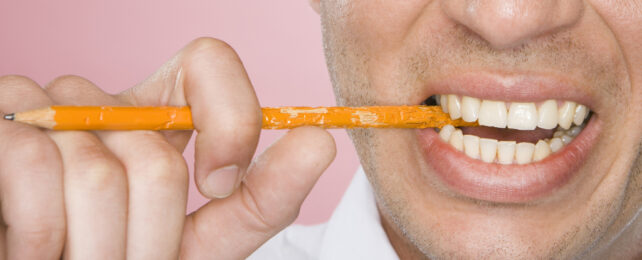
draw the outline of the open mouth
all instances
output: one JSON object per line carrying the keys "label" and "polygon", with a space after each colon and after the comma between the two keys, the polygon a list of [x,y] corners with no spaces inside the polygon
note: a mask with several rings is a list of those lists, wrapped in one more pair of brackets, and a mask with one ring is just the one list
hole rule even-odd
{"label": "open mouth", "polygon": [[440,138],[457,150],[462,152],[470,158],[480,160],[487,163],[512,164],[526,164],[540,161],[559,151],[581,133],[591,116],[591,112],[586,105],[580,104],[570,101],[547,100],[543,102],[508,102],[492,100],[485,100],[472,97],[451,95],[434,95],[422,103],[426,105],[440,105],[443,111],[449,114],[452,120],[460,118],[467,122],[478,122],[479,127],[463,127],[459,129],[448,124],[439,131]]}
{"label": "open mouth", "polygon": [[[426,105],[438,105],[454,119],[461,119],[468,122],[478,122],[479,126],[458,128],[448,125],[440,129],[417,129],[418,142],[428,166],[449,190],[469,198],[500,203],[522,203],[534,201],[553,194],[566,194],[572,191],[574,185],[581,182],[580,171],[598,138],[601,128],[599,114],[592,106],[598,103],[578,85],[564,79],[538,75],[521,75],[507,76],[489,73],[469,73],[431,83],[424,91],[440,95],[431,95],[422,102]],[[566,193],[555,192],[565,189]]]}

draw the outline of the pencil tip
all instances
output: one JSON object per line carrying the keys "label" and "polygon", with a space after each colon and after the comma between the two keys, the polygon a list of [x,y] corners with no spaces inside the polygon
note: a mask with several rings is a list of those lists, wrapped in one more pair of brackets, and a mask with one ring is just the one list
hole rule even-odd
{"label": "pencil tip", "polygon": [[4,119],[7,120],[14,120],[15,118],[15,114],[11,113],[11,114],[4,115]]}

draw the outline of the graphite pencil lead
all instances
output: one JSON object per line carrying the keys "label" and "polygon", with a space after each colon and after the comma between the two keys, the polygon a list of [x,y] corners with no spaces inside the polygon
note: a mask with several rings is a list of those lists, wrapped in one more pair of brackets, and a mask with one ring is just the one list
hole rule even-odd
{"label": "graphite pencil lead", "polygon": [[5,115],[4,116],[3,118],[6,120],[14,120],[15,118],[15,114],[13,113]]}

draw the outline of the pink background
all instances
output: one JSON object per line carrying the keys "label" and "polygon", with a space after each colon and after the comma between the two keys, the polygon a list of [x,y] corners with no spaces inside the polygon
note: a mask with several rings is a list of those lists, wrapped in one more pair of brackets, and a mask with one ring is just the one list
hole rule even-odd
{"label": "pink background", "polygon": [[[117,0],[105,1],[59,0],[55,1],[41,0],[2,0],[0,4],[0,75],[18,74],[30,77],[43,85],[60,75],[73,74],[88,78],[111,94],[119,92],[140,82],[157,69],[179,49],[193,39],[202,36],[219,38],[231,44],[242,58],[263,106],[300,105],[312,106],[335,105],[323,56],[319,18],[305,0],[289,1],[250,1],[246,0],[226,1],[200,0],[178,1],[131,1]],[[338,148],[337,158],[317,184],[304,204],[297,223],[310,224],[327,220],[343,193],[358,166],[358,159],[344,130],[333,130]],[[193,211],[206,202],[191,182],[188,206],[188,211]],[[259,153],[281,135],[283,131],[263,131],[258,149]],[[193,145],[184,154],[190,165],[193,160]]]}

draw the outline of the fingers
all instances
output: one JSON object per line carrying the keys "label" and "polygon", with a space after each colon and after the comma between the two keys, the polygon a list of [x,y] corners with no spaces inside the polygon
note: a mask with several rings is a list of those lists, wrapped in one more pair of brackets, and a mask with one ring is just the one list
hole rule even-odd
{"label": "fingers", "polygon": [[[128,200],[127,221],[126,259],[175,259],[178,254],[184,219],[187,196],[187,168],[181,154],[158,132],[148,131],[104,131],[95,134],[122,165],[127,177]],[[76,105],[120,105],[122,102],[105,93],[88,81],[77,77],[65,77],[57,80],[48,87],[48,93],[57,103]],[[94,150],[90,151],[99,154],[101,159],[94,166],[100,177],[103,170],[118,172],[107,152]],[[88,167],[75,161],[79,169]],[[121,212],[121,208],[115,207],[115,212]],[[114,204],[121,203],[114,200]]]}
{"label": "fingers", "polygon": [[[68,225],[65,247],[65,259],[124,259],[126,247],[128,193],[126,176],[123,167],[113,154],[108,150],[93,133],[81,131],[53,131],[48,133],[57,145],[62,156],[64,168],[64,189]],[[84,91],[85,85],[92,85],[86,81],[72,76],[65,76],[57,79],[48,84],[46,88],[52,99],[57,103],[66,103],[66,96],[82,95],[87,100],[95,99],[94,92]]]}
{"label": "fingers", "polygon": [[[6,259],[58,259],[62,252],[65,236],[65,218],[63,194],[62,167],[60,160],[60,155],[55,145],[44,132],[32,127],[9,121],[0,120],[0,177],[0,197],[2,208],[2,218],[6,226]],[[45,107],[52,104],[40,87],[34,82],[26,78],[15,76],[0,77],[0,111],[7,113]]]}
{"label": "fingers", "polygon": [[318,178],[334,158],[336,152],[334,141],[327,132],[319,128],[303,127],[291,131],[269,148],[253,162],[248,174],[239,191],[225,200],[213,200],[186,219],[181,255],[185,259],[205,259],[215,254],[217,259],[241,259],[246,257],[271,237],[292,222],[298,214],[301,204]]}
{"label": "fingers", "polygon": [[102,140],[124,165],[127,172],[129,188],[129,208],[127,244],[127,259],[176,259],[178,252],[185,217],[188,183],[188,170],[182,155],[159,134],[145,131],[128,133],[111,133],[107,136],[103,136]]}
{"label": "fingers", "polygon": [[65,246],[65,259],[124,259],[126,246],[127,208],[127,182],[123,168],[116,158],[107,150],[95,136],[86,132],[67,131],[51,133],[51,137],[59,147],[65,168],[64,173],[64,184],[67,219],[67,234]]}
{"label": "fingers", "polygon": [[260,107],[250,81],[239,58],[230,46],[218,40],[203,38],[193,42],[183,49],[173,60],[169,62],[156,74],[144,83],[129,91],[125,92],[121,96],[139,105],[147,105],[186,104],[191,106],[195,128],[197,129],[195,161],[195,179],[201,193],[210,198],[220,198],[229,196],[239,184],[250,162],[258,141],[261,124],[261,114]]}

